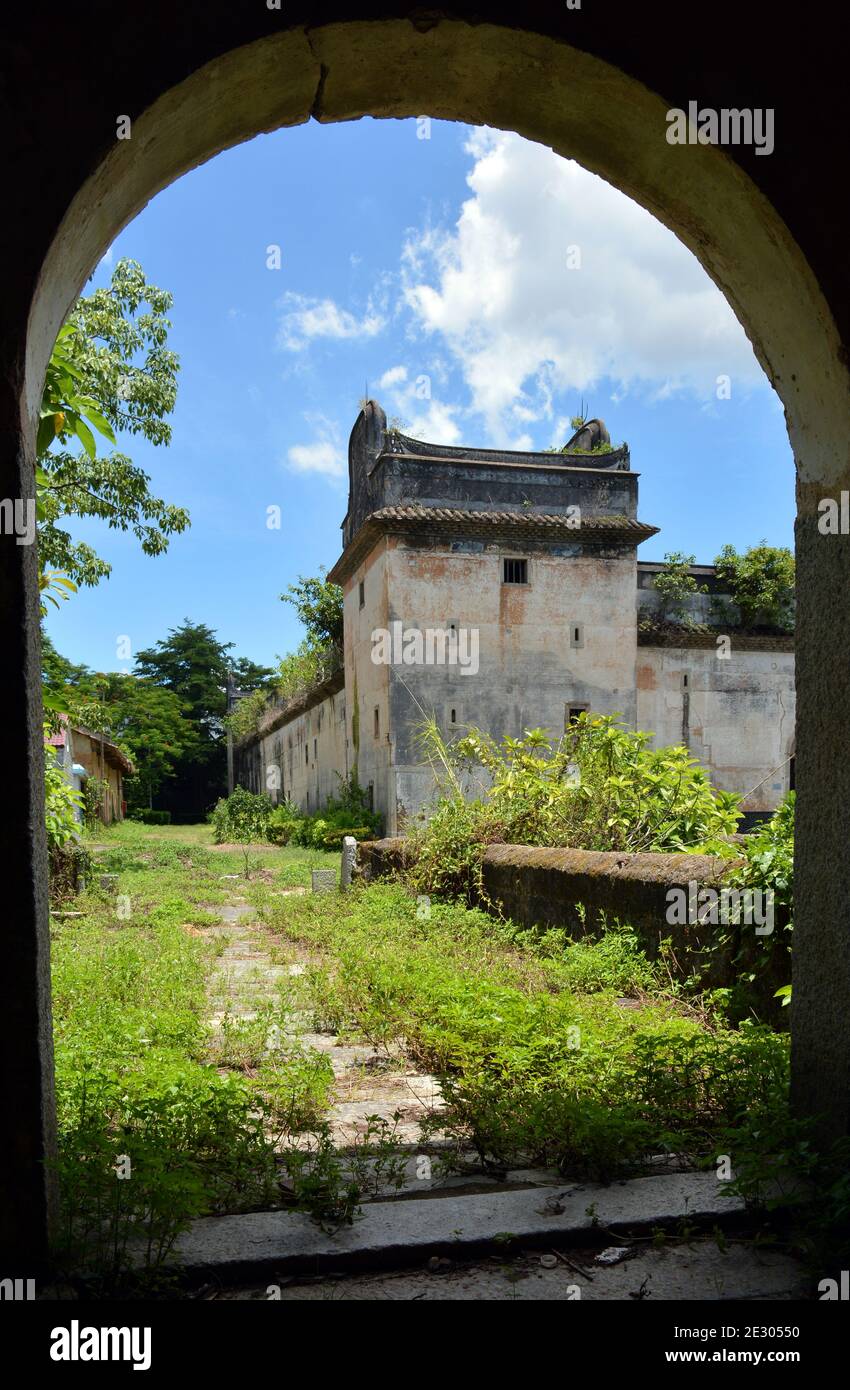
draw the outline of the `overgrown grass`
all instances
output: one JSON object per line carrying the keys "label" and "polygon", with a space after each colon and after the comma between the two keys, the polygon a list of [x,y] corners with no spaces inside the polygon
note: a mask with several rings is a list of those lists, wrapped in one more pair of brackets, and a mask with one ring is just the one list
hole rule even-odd
{"label": "overgrown grass", "polygon": [[[565,1174],[603,1178],[639,1168],[649,1154],[670,1150],[705,1155],[715,1152],[718,1137],[750,1115],[784,1105],[787,1087],[787,1041],[768,1030],[751,1025],[734,1031],[701,1017],[668,991],[627,932],[610,932],[600,943],[571,943],[559,933],[522,932],[462,906],[432,903],[427,911],[400,885],[381,884],[360,888],[343,898],[292,898],[263,908],[271,927],[326,953],[326,966],[312,975],[316,1007],[335,1028],[357,1030],[377,1045],[401,1045],[415,1061],[440,1075],[449,1111],[435,1117],[435,1125],[476,1150],[484,1163],[544,1162],[558,1165]],[[625,995],[640,1007],[623,1006]]]}
{"label": "overgrown grass", "polygon": [[[181,1230],[198,1214],[270,1204],[281,1199],[275,1146],[280,1137],[315,1122],[326,1103],[332,1079],[325,1058],[302,1053],[281,1030],[286,1004],[240,1030],[237,1023],[212,1042],[207,1020],[207,982],[221,943],[198,930],[220,922],[215,908],[249,885],[224,878],[228,874],[245,875],[244,855],[213,851],[210,827],[146,827],[126,822],[92,837],[96,866],[92,888],[71,903],[72,916],[58,916],[52,923],[52,974],[62,1212],[55,1254],[63,1267],[86,1270],[100,1293],[126,1287],[132,1270],[150,1275],[162,1264]],[[296,881],[306,883],[317,852],[275,850],[250,864],[250,883],[271,894]],[[100,889],[99,874],[117,874],[114,890]]]}

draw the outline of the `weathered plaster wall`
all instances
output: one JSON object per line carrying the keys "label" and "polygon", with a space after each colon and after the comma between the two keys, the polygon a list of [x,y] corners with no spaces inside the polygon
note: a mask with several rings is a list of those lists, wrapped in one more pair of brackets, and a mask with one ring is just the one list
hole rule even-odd
{"label": "weathered plaster wall", "polygon": [[[391,537],[386,544],[390,618],[421,629],[446,627],[451,623],[478,633],[478,672],[462,675],[459,666],[404,666],[393,669],[390,685],[392,729],[399,806],[413,814],[434,785],[416,746],[416,726],[425,712],[434,714],[446,733],[465,725],[477,725],[497,738],[540,726],[557,738],[563,731],[566,711],[570,705],[586,705],[599,713],[619,713],[632,724],[636,714],[634,667],[636,644],[634,548],[603,555],[582,551],[581,545],[534,545],[517,552],[500,543],[454,542],[422,546]],[[502,561],[511,553],[528,558],[528,585],[503,584]],[[571,646],[571,631],[579,625],[581,645]]]}
{"label": "weathered plaster wall", "polygon": [[[395,804],[394,787],[389,772],[392,754],[389,709],[389,673],[387,667],[373,663],[371,634],[378,628],[386,627],[388,619],[386,544],[382,542],[364,559],[344,585],[344,656],[352,771],[356,771],[357,781],[368,793],[370,786],[373,808],[383,816],[385,827],[391,831],[395,825]],[[362,582],[364,603],[360,607],[360,586]],[[378,723],[376,737],[375,726],[376,710]]]}
{"label": "weathered plaster wall", "polygon": [[328,797],[338,795],[339,780],[348,777],[348,746],[346,712],[346,696],[344,688],[322,699],[265,735],[237,748],[236,753],[237,782],[255,792],[267,792],[277,804],[286,798],[303,811],[313,814],[324,806]]}
{"label": "weathered plaster wall", "polygon": [[719,659],[717,647],[687,648],[639,646],[637,653],[637,727],[655,733],[654,746],[684,743],[711,772],[713,781],[722,789],[745,794],[744,811],[773,811],[789,788],[789,759],[794,750],[795,722],[794,656],[792,652],[735,650],[734,640],[729,659]]}

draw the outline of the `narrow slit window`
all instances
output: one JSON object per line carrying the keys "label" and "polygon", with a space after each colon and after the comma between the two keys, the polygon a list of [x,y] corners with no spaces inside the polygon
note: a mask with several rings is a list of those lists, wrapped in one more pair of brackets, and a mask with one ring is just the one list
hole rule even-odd
{"label": "narrow slit window", "polygon": [[376,740],[380,737],[380,716],[379,707],[374,707],[374,736]]}
{"label": "narrow slit window", "polygon": [[524,585],[528,583],[528,560],[523,558],[506,557],[503,562],[503,583],[508,584]]}
{"label": "narrow slit window", "polygon": [[359,607],[362,609],[365,605],[365,581],[361,580],[359,583]]}

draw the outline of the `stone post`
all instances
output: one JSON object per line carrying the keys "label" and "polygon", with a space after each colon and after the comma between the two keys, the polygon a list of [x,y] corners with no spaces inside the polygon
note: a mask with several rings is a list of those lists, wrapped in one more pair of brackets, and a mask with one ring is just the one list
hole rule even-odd
{"label": "stone post", "polygon": [[346,891],[351,885],[357,858],[357,840],[352,836],[344,836],[342,843],[342,853],[340,877],[340,891]]}

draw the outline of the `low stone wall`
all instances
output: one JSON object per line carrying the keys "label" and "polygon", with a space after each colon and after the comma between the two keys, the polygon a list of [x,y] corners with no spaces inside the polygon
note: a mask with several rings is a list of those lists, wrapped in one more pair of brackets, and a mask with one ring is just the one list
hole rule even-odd
{"label": "low stone wall", "polygon": [[684,974],[700,968],[707,983],[720,984],[728,974],[728,963],[715,952],[708,956],[705,949],[717,935],[716,927],[668,923],[669,890],[680,889],[687,895],[689,885],[719,889],[730,864],[713,856],[647,853],[635,854],[496,845],[485,851],[482,879],[487,897],[510,919],[522,925],[566,927],[575,937],[596,933],[605,926],[620,922],[634,930],[649,958],[657,957],[661,940],[670,939]]}
{"label": "low stone wall", "polygon": [[[596,933],[607,923],[621,922],[633,928],[650,958],[657,956],[661,940],[671,939],[674,951],[683,956],[683,973],[702,967],[709,982],[718,983],[728,975],[728,964],[713,954],[710,960],[705,957],[705,947],[717,936],[716,927],[668,923],[669,890],[679,888],[687,894],[689,884],[719,889],[730,863],[711,856],[684,854],[632,854],[494,844],[485,851],[483,862],[484,907],[494,908],[521,926],[565,927],[576,937]],[[401,837],[359,844],[359,864],[364,877],[371,880],[404,868],[407,842]]]}
{"label": "low stone wall", "polygon": [[[650,960],[658,956],[661,941],[670,940],[674,956],[670,963],[673,973],[683,977],[698,974],[704,987],[728,987],[735,983],[742,965],[732,965],[744,945],[746,958],[763,948],[763,941],[755,936],[753,925],[729,927],[730,943],[724,948],[718,948],[718,926],[668,922],[669,890],[720,889],[729,867],[739,862],[692,854],[627,854],[495,844],[486,850],[483,862],[484,908],[499,911],[521,926],[566,928],[573,937],[598,934],[605,924],[621,923],[633,929]],[[401,838],[361,843],[358,848],[359,869],[365,878],[374,879],[405,868],[406,841]],[[778,1020],[780,1006],[770,996],[781,980],[764,980],[763,1016]]]}

